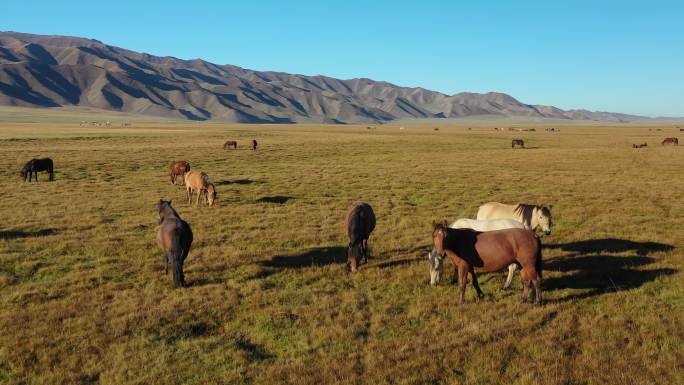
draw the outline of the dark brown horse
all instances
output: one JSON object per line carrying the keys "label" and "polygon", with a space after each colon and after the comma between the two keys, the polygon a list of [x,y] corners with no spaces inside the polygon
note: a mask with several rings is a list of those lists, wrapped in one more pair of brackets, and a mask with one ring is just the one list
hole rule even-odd
{"label": "dark brown horse", "polygon": [[525,146],[524,141],[521,139],[513,139],[511,143],[511,148],[515,148],[517,146],[524,148]]}
{"label": "dark brown horse", "polygon": [[633,144],[633,148],[644,148],[648,146],[646,142],[642,143],[644,144]]}
{"label": "dark brown horse", "polygon": [[223,146],[224,150],[227,149],[229,149],[232,145],[233,149],[237,149],[237,141],[226,141]]}
{"label": "dark brown horse", "polygon": [[21,176],[26,183],[27,178],[30,183],[32,176],[35,176],[35,181],[38,182],[38,172],[42,172],[44,171],[48,173],[50,182],[54,180],[54,168],[53,161],[49,158],[36,159],[34,158],[27,162],[23,168],[20,173]]}
{"label": "dark brown horse", "polygon": [[193,234],[188,223],[182,220],[175,210],[171,207],[171,201],[160,200],[158,204],[159,226],[157,236],[157,242],[164,255],[164,272],[168,275],[169,258],[173,266],[173,283],[174,287],[181,287],[185,285],[183,269],[183,264],[188,255],[193,239]]}
{"label": "dark brown horse", "polygon": [[371,206],[364,202],[356,202],[351,205],[346,215],[345,226],[349,239],[348,249],[347,253],[350,266],[352,272],[356,272],[361,259],[365,259],[366,264],[368,259],[368,240],[375,227],[376,221],[375,215]]}
{"label": "dark brown horse", "polygon": [[447,221],[441,223],[434,223],[432,235],[436,253],[449,256],[457,269],[460,292],[460,304],[464,303],[467,274],[471,274],[473,286],[481,299],[484,295],[479,286],[475,272],[476,267],[488,272],[501,270],[508,267],[512,263],[518,263],[522,268],[521,274],[523,286],[522,303],[528,299],[530,286],[534,283],[535,291],[535,303],[541,303],[541,242],[532,231],[518,228],[481,232],[468,229],[452,229],[447,226]]}
{"label": "dark brown horse", "polygon": [[678,138],[676,137],[667,137],[669,138],[665,138],[662,142],[662,145],[670,144],[674,145],[678,145]]}
{"label": "dark brown horse", "polygon": [[252,141],[252,150],[256,150],[258,145],[257,141],[254,138]]}
{"label": "dark brown horse", "polygon": [[[176,184],[177,177],[179,176],[183,177],[186,172],[190,171],[191,167],[189,163],[185,160],[179,160],[175,161],[172,161],[170,167],[170,177],[172,184]],[[179,179],[183,182],[183,178]]]}

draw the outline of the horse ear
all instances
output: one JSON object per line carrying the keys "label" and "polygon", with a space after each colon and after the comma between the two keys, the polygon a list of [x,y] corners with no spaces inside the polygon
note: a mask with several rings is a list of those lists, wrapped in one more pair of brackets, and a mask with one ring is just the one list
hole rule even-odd
{"label": "horse ear", "polygon": [[442,223],[442,224],[444,227],[445,228],[449,227],[448,226],[448,223],[446,219],[444,219]]}

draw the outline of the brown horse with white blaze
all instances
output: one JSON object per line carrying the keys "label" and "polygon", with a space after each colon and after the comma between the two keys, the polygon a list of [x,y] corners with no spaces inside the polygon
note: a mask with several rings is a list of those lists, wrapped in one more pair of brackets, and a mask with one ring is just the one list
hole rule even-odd
{"label": "brown horse with white blaze", "polygon": [[345,226],[349,239],[348,249],[347,253],[351,271],[356,272],[359,264],[362,259],[367,263],[368,259],[368,240],[375,227],[376,221],[375,215],[373,209],[368,203],[362,202],[356,202],[351,205],[346,215]]}
{"label": "brown horse with white blaze", "polygon": [[477,292],[479,299],[484,296],[479,286],[475,272],[476,267],[488,272],[498,271],[508,267],[512,263],[518,263],[522,268],[521,275],[523,286],[522,303],[528,299],[530,286],[535,285],[535,303],[541,303],[541,242],[532,231],[518,228],[483,232],[479,232],[468,229],[453,229],[448,227],[446,220],[442,223],[434,223],[432,237],[436,253],[447,254],[457,268],[460,293],[460,303],[464,304],[467,273],[471,274],[473,286]]}

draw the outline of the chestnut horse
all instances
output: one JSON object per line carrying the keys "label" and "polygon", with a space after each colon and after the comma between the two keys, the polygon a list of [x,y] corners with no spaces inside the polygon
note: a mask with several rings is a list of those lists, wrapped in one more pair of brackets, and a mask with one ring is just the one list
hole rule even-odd
{"label": "chestnut horse", "polygon": [[178,176],[184,176],[185,173],[191,170],[190,163],[185,160],[178,160],[176,161],[172,161],[170,167],[170,177],[172,184],[176,185],[176,180]]}
{"label": "chestnut horse", "polygon": [[471,274],[473,286],[481,299],[484,295],[479,286],[474,268],[477,267],[488,272],[501,270],[513,263],[517,263],[522,267],[521,276],[523,285],[522,302],[526,302],[529,296],[529,289],[534,283],[535,291],[535,303],[541,303],[541,260],[542,256],[540,239],[531,231],[523,229],[510,229],[481,232],[468,229],[452,229],[447,226],[447,222],[433,223],[432,239],[437,254],[447,254],[457,268],[460,293],[460,303],[464,304],[467,273]]}
{"label": "chestnut horse", "polygon": [[20,173],[21,176],[26,183],[27,178],[30,183],[32,176],[35,176],[35,181],[38,182],[38,172],[44,171],[48,173],[49,177],[49,181],[54,181],[54,168],[53,161],[49,158],[36,159],[34,158],[27,162],[23,168]]}
{"label": "chestnut horse", "polygon": [[356,272],[359,264],[362,258],[367,264],[368,256],[368,239],[375,227],[376,221],[375,215],[371,206],[364,202],[354,202],[349,209],[346,216],[345,225],[349,239],[347,254],[350,266],[352,272]]}
{"label": "chestnut horse", "polygon": [[257,141],[254,138],[252,141],[252,150],[256,150],[258,145]]}
{"label": "chestnut horse", "polygon": [[226,141],[223,146],[224,150],[227,149],[229,149],[232,145],[233,149],[237,149],[237,141]]}
{"label": "chestnut horse", "polygon": [[661,144],[663,145],[670,144],[674,145],[678,145],[678,138],[676,137],[668,137],[663,140]]}
{"label": "chestnut horse", "polygon": [[193,234],[188,223],[181,219],[175,210],[171,207],[171,201],[160,200],[158,204],[158,220],[159,226],[157,234],[157,242],[164,255],[164,273],[168,275],[168,265],[170,259],[173,266],[173,283],[174,287],[181,287],[185,285],[183,269],[183,264],[188,255],[193,239]]}

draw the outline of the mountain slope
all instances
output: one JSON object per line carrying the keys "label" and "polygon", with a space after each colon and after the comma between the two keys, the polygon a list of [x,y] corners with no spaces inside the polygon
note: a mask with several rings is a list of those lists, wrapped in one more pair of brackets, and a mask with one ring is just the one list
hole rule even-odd
{"label": "mountain slope", "polygon": [[500,93],[460,93],[451,96],[421,88],[400,87],[386,82],[363,79],[342,80],[324,76],[308,76],[266,71],[254,71],[230,65],[218,65],[201,60],[183,60],[171,57],[159,57],[107,45],[99,41],[75,37],[36,35],[12,32],[0,32],[0,105],[44,107],[81,106],[132,113],[196,120],[216,120],[251,123],[378,123],[407,118],[453,118],[477,115],[519,116],[541,118],[625,121],[644,119],[638,116],[581,110],[565,111],[554,107],[523,104],[511,96]]}

